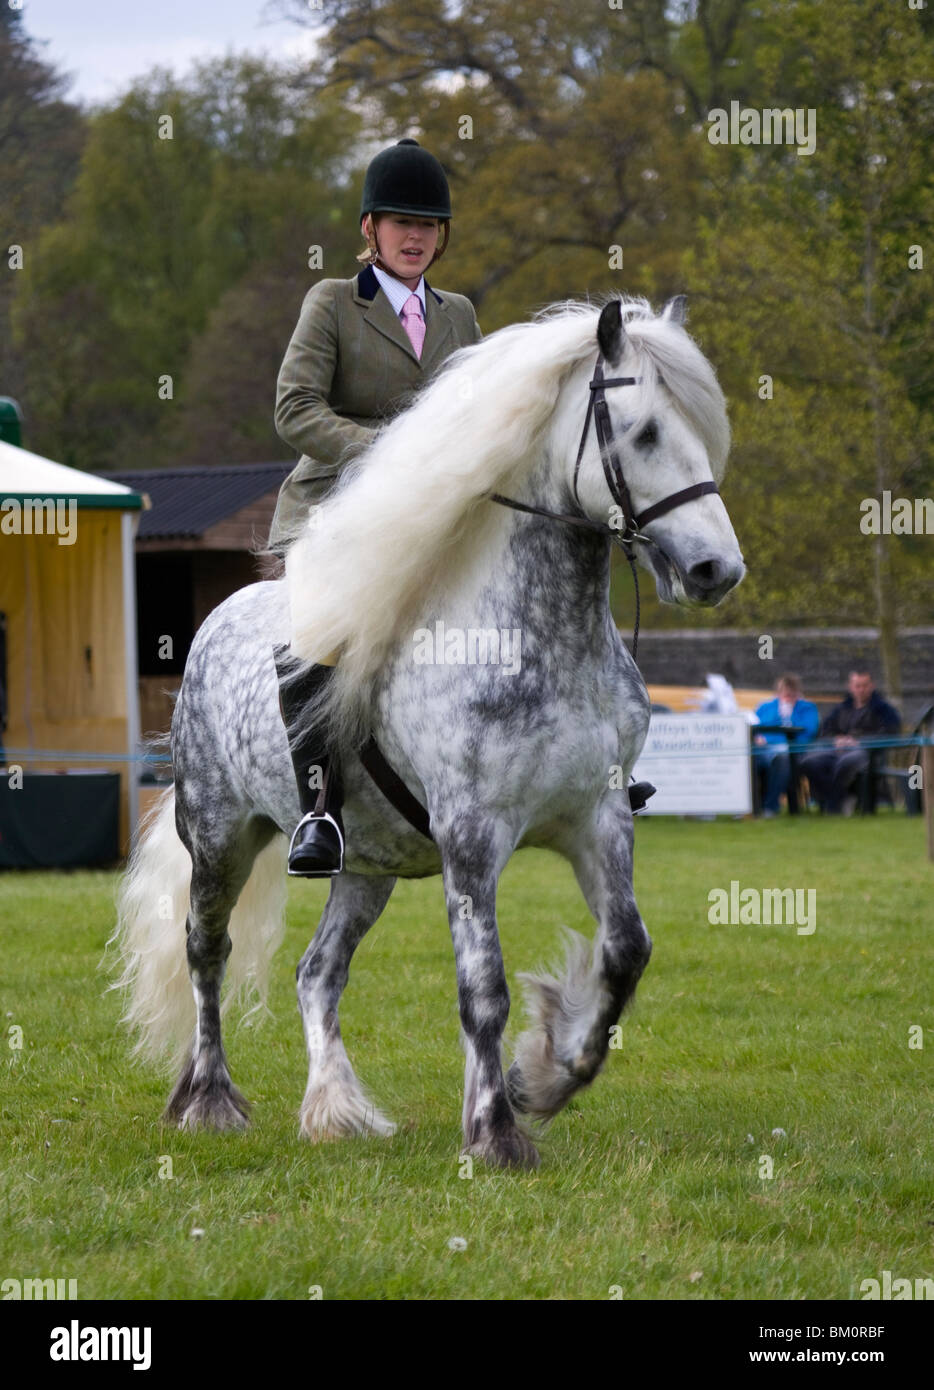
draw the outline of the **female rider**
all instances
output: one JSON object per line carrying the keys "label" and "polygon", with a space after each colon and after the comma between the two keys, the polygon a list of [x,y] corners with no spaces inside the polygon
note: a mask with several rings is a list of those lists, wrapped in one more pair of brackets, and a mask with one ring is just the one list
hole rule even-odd
{"label": "female rider", "polygon": [[[268,546],[281,556],[314,505],[330,490],[344,465],[371,442],[375,428],[405,407],[453,351],[481,339],[473,306],[466,297],[429,287],[423,273],[446,251],[452,213],[448,184],[440,162],[413,139],[404,139],[377,155],[367,168],[360,214],[367,250],[358,257],[365,267],[352,279],[321,279],[307,294],[278,377],[275,422],[279,436],[303,455],[281,488]],[[341,773],[324,731],[308,729],[290,743],[302,814],[289,846],[289,874],[324,878],[340,872],[344,862]],[[317,664],[298,678],[288,675],[289,648],[279,646],[275,651],[283,718],[288,726],[298,723],[303,708],[327,680],[334,662]]]}

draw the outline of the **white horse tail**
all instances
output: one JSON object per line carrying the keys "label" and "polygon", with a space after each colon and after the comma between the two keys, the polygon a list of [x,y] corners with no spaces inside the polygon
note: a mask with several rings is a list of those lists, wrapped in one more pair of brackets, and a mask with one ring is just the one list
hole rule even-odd
{"label": "white horse tail", "polygon": [[[186,933],[192,860],[176,831],[174,788],[168,788],[152,808],[119,887],[117,928],[107,945],[116,945],[122,973],[110,988],[123,990],[126,1006],[122,1020],[136,1036],[133,1053],[178,1064],[191,1044],[195,1025],[195,1008],[186,955]],[[285,870],[285,838],[278,834],[255,858],[252,870],[232,912],[228,928],[233,944],[226,976],[225,1012],[234,998],[244,1006],[250,996],[256,996],[248,1015],[265,1006],[269,965],[283,935],[287,881]]]}

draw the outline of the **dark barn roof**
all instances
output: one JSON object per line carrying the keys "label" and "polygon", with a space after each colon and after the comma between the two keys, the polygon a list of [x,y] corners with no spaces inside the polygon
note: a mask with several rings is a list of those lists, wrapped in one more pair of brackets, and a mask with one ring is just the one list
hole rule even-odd
{"label": "dark barn roof", "polygon": [[198,538],[212,527],[269,492],[277,490],[294,467],[294,463],[261,463],[257,464],[121,471],[100,475],[122,483],[149,497],[153,506],[141,513],[138,539]]}

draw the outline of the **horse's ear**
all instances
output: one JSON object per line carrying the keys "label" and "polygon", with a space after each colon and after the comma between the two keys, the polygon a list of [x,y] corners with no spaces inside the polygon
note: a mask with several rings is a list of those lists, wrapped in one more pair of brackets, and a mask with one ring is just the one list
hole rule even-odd
{"label": "horse's ear", "polygon": [[599,348],[604,358],[612,365],[616,365],[622,357],[626,334],[622,323],[621,302],[618,298],[614,298],[605,305],[599,318],[597,334]]}
{"label": "horse's ear", "polygon": [[678,325],[683,325],[687,317],[687,299],[685,295],[681,294],[674,297],[666,304],[662,315],[663,319],[670,321]]}

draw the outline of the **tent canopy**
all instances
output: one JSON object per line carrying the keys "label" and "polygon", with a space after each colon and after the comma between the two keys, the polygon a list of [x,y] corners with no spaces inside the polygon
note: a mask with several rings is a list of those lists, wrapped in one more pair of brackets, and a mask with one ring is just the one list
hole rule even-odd
{"label": "tent canopy", "polygon": [[51,461],[31,452],[0,440],[0,500],[8,499],[20,502],[35,500],[75,501],[77,506],[91,508],[117,508],[123,510],[140,510],[145,506],[144,495],[112,480],[103,478]]}
{"label": "tent canopy", "polygon": [[[26,766],[27,772],[66,771],[90,778],[89,797],[104,797],[104,780],[96,774],[102,762],[107,771],[121,761],[119,808],[123,845],[137,825],[139,724],[134,537],[140,513],[149,499],[128,486],[56,463],[0,439],[0,621],[6,628],[6,649],[7,725],[3,741],[11,761]],[[34,785],[55,807],[58,778]],[[76,844],[64,848],[78,850],[78,825],[60,832]],[[62,530],[61,510],[68,512],[68,529]],[[56,835],[43,838],[55,847]]]}

